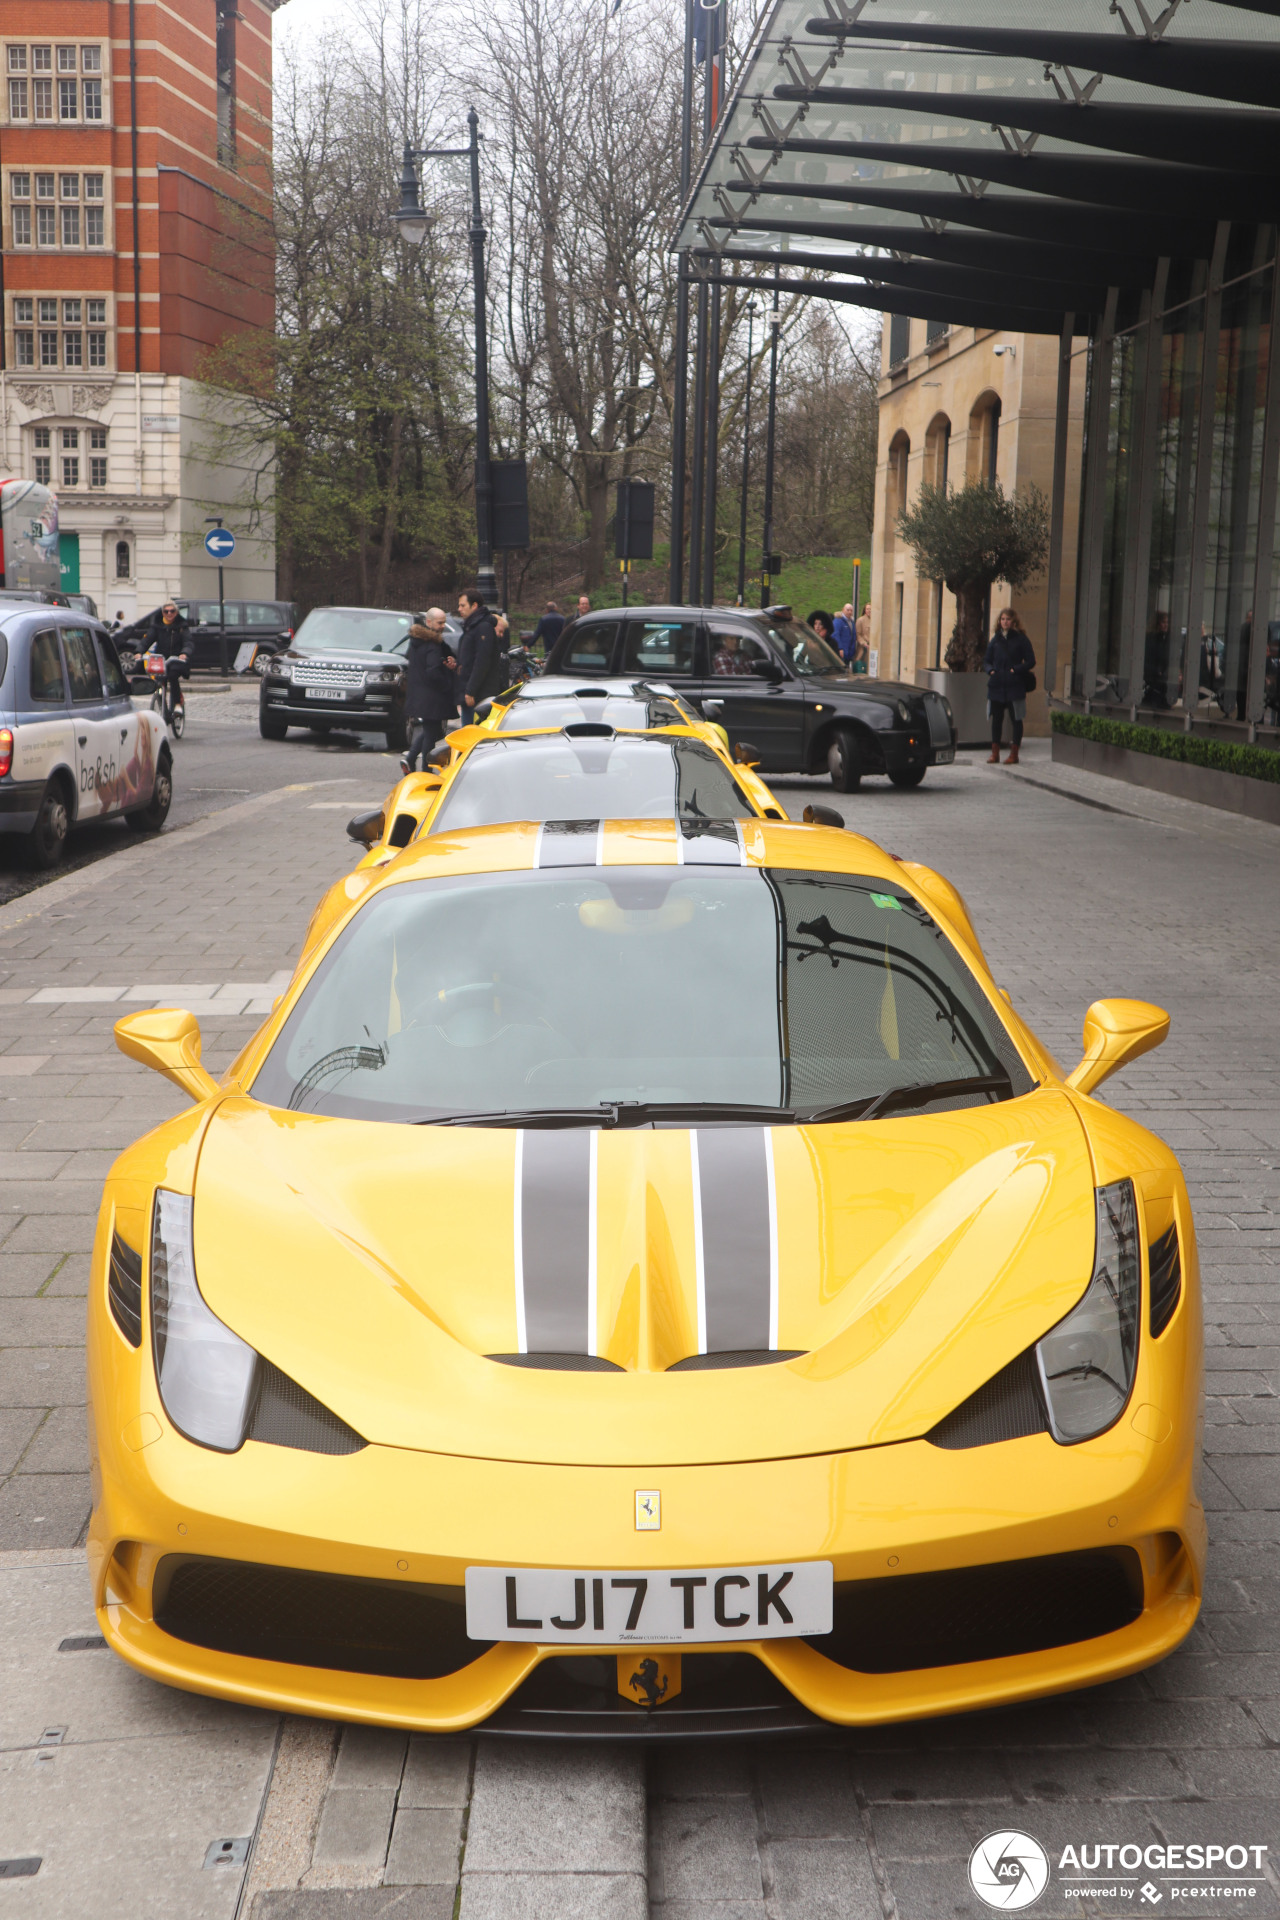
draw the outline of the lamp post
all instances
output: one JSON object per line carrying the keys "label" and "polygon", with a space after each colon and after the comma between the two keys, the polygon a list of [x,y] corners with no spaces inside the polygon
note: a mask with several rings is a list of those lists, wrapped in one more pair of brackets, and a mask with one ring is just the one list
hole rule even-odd
{"label": "lamp post", "polygon": [[766,607],[769,603],[773,554],[773,503],[775,456],[777,363],[780,320],[778,292],[775,288],[770,319],[771,341],[765,478],[761,606]]}
{"label": "lamp post", "polygon": [[479,115],[473,107],[467,114],[469,141],[467,147],[455,149],[414,149],[408,141],[404,144],[399,207],[392,215],[404,239],[415,246],[423,241],[435,217],[422,208],[415,159],[433,157],[467,157],[470,165],[471,213],[470,234],[473,274],[475,342],[475,416],[476,420],[475,491],[477,538],[477,587],[487,602],[496,598],[497,586],[493,563],[492,514],[486,313],[485,232],[481,208],[479,160]]}
{"label": "lamp post", "polygon": [[743,451],[737,593],[737,604],[745,607],[746,550],[749,476],[751,395],[754,319],[757,311],[754,301],[750,301],[747,308],[748,324],[748,346],[744,408]]}

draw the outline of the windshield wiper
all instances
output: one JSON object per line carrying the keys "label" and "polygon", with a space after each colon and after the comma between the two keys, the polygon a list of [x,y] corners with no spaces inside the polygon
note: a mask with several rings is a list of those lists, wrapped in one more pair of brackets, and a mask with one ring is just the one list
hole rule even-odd
{"label": "windshield wiper", "polygon": [[867,1120],[898,1106],[914,1106],[957,1095],[984,1093],[998,1093],[1012,1098],[1013,1092],[1010,1076],[1005,1073],[887,1088],[877,1095],[813,1110],[794,1116],[803,1124],[835,1123],[846,1120]]}
{"label": "windshield wiper", "polygon": [[422,1116],[414,1125],[549,1127],[593,1126],[603,1128],[644,1126],[664,1121],[715,1124],[720,1121],[762,1124],[788,1124],[798,1117],[787,1107],[726,1102],[670,1101],[613,1101],[586,1107],[507,1109],[484,1112],[466,1112]]}

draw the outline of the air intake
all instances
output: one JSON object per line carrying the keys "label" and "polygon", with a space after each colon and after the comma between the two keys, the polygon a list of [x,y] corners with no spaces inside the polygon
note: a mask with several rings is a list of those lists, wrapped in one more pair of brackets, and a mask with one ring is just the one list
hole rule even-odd
{"label": "air intake", "polygon": [[1171,1225],[1149,1248],[1149,1324],[1151,1337],[1158,1337],[1166,1328],[1174,1315],[1181,1295],[1182,1279],[1180,1252],[1176,1223]]}

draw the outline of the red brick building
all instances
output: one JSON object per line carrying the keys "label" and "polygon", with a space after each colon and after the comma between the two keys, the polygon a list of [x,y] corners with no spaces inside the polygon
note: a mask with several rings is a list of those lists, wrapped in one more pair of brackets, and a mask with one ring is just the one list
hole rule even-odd
{"label": "red brick building", "polygon": [[271,538],[244,539],[240,475],[212,462],[207,397],[198,380],[202,356],[231,329],[272,324],[272,256],[270,231],[271,15],[283,0],[183,0],[179,9],[150,0],[0,0],[0,218],[3,224],[3,365],[0,372],[3,471],[54,485],[59,494],[64,584],[92,594],[104,613],[144,611],[170,592],[192,597],[216,592],[216,571],[201,547],[207,514],[222,512],[240,540],[225,583],[229,598],[269,597],[275,590]]}

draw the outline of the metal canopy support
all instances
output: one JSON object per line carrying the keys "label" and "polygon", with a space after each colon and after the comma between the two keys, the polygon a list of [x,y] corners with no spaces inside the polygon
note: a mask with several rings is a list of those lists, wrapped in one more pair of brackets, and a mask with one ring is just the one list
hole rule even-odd
{"label": "metal canopy support", "polygon": [[[689,322],[688,252],[680,251],[677,262],[675,341],[672,389],[672,460],[670,542],[670,598],[673,605],[684,603],[684,569],[687,408],[687,377]],[[682,203],[687,199],[691,180],[692,96],[694,17],[695,0],[685,0],[685,20],[680,148],[680,186]]]}
{"label": "metal canopy support", "polygon": [[1187,595],[1186,637],[1183,667],[1183,696],[1185,724],[1189,731],[1198,699],[1200,634],[1202,621],[1214,444],[1213,421],[1217,378],[1223,275],[1231,224],[1222,221],[1218,226],[1210,263],[1206,294],[1197,413],[1197,442]]}
{"label": "metal canopy support", "polygon": [[1254,626],[1245,715],[1254,726],[1264,717],[1266,652],[1271,603],[1276,580],[1274,541],[1277,507],[1277,471],[1280,460],[1280,342],[1280,272],[1273,265],[1261,468],[1259,477],[1257,554],[1253,590]]}
{"label": "metal canopy support", "polygon": [[[1052,310],[981,306],[951,298],[928,297],[894,288],[784,279],[778,276],[760,275],[749,280],[734,276],[710,274],[700,280],[701,285],[716,284],[761,290],[770,290],[851,304],[879,311],[892,311],[902,316],[938,320],[953,326],[971,326],[985,330],[1011,330],[1029,333],[1058,333],[1060,315]],[[1076,316],[1077,331],[1084,332],[1088,326],[1085,316]]]}
{"label": "metal canopy support", "polygon": [[[918,273],[922,264],[963,269],[967,279],[973,272],[1056,283],[1070,277],[1137,289],[1150,286],[1156,255],[1072,247],[956,228],[938,232],[915,226],[879,226],[851,221],[836,228],[843,241],[877,251],[864,253],[788,250],[789,263],[842,272],[866,271],[871,278],[891,277],[902,269]],[[761,260],[777,266],[780,257],[773,251],[750,252],[735,243],[728,257]],[[740,222],[737,234],[778,232],[766,220]],[[901,261],[884,257],[889,252],[910,257]],[[715,221],[707,225],[728,227],[728,222]],[[1049,302],[1037,286],[1036,298]]]}
{"label": "metal canopy support", "polygon": [[1149,551],[1157,456],[1162,363],[1163,317],[1169,262],[1162,258],[1150,296],[1144,296],[1143,320],[1136,344],[1138,363],[1135,367],[1130,421],[1131,452],[1121,622],[1121,676],[1126,680],[1130,705],[1140,704],[1144,689],[1145,647],[1149,567]]}
{"label": "metal canopy support", "polygon": [[1052,696],[1056,691],[1057,663],[1068,449],[1074,313],[1064,313],[1058,345],[1053,472],[1052,477],[1050,533],[1048,567],[1044,678],[1045,691]]}
{"label": "metal canopy support", "polygon": [[707,277],[700,276],[698,281],[695,338],[694,425],[689,537],[689,593],[695,604],[700,599],[703,490],[706,440],[706,360],[709,287]]}
{"label": "metal canopy support", "polygon": [[1080,584],[1077,595],[1077,653],[1083,694],[1089,699],[1096,683],[1100,632],[1102,538],[1106,495],[1108,428],[1117,291],[1110,289],[1100,328],[1090,354],[1090,378],[1084,471],[1085,481],[1081,510]]}
{"label": "metal canopy support", "polygon": [[715,574],[717,530],[721,341],[721,281],[716,281],[712,292],[707,354],[707,396],[706,459],[704,488],[705,504],[705,526],[701,602],[710,607],[715,601]]}
{"label": "metal canopy support", "polygon": [[[1097,283],[1036,277],[1032,266],[1024,274],[995,272],[931,260],[909,261],[795,252],[786,256],[787,264],[799,268],[862,274],[871,286],[902,287],[946,299],[957,298],[971,304],[983,299],[1004,308],[1006,303],[1023,306],[1029,301],[1057,313],[1069,305],[1078,313],[1102,312],[1108,281],[1105,277]],[[765,264],[776,268],[782,263],[780,254],[725,250],[720,259]]]}

